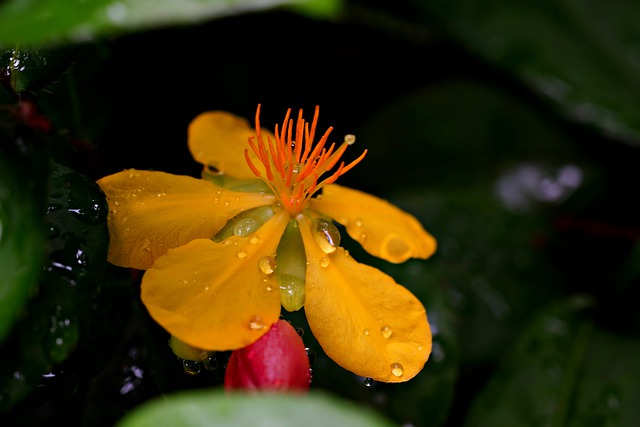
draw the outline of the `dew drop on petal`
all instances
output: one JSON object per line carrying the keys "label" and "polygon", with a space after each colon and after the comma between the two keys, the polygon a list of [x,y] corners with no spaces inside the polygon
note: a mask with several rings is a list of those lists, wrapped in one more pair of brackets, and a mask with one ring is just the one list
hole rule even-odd
{"label": "dew drop on petal", "polygon": [[261,317],[257,315],[253,315],[249,320],[249,328],[253,330],[259,330],[264,328],[265,326]]}
{"label": "dew drop on petal", "polygon": [[322,218],[315,218],[313,221],[312,233],[316,242],[325,253],[333,253],[339,245],[341,237],[338,229],[333,223]]}
{"label": "dew drop on petal", "polygon": [[242,259],[247,257],[247,252],[244,250],[240,250],[237,254],[238,258],[240,258]]}
{"label": "dew drop on petal", "polygon": [[329,266],[330,265],[330,261],[329,257],[325,256],[323,256],[320,260],[319,265],[323,268],[325,268]]}
{"label": "dew drop on petal", "polygon": [[383,326],[381,329],[381,333],[384,338],[386,339],[390,338],[393,332],[391,328],[388,326]]}
{"label": "dew drop on petal", "polygon": [[363,226],[363,222],[361,218],[356,218],[354,223],[356,227],[361,227]]}
{"label": "dew drop on petal", "polygon": [[363,332],[363,333],[365,336],[369,336],[370,335],[370,331],[368,329],[364,329]]}
{"label": "dew drop on petal", "polygon": [[390,365],[390,368],[393,375],[397,377],[401,377],[404,373],[404,369],[402,365],[400,363],[396,362]]}
{"label": "dew drop on petal", "polygon": [[274,257],[270,256],[265,256],[261,258],[260,258],[258,262],[259,268],[264,274],[270,275],[274,273],[276,266],[276,262]]}
{"label": "dew drop on petal", "polygon": [[256,245],[256,244],[260,243],[260,237],[254,234],[249,238],[249,243],[252,244]]}

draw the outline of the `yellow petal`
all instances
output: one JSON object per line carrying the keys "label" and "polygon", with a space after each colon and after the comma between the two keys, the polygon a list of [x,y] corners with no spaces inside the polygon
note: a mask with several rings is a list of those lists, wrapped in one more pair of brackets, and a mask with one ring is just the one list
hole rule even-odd
{"label": "yellow petal", "polygon": [[424,367],[431,350],[431,334],[425,310],[421,302],[405,288],[394,281],[391,277],[372,267],[356,262],[342,247],[330,254],[325,254],[315,242],[308,219],[301,219],[301,230],[309,263],[307,269],[305,311],[311,330],[328,356],[341,366],[358,375],[385,382],[400,382],[410,380]]}
{"label": "yellow petal", "polygon": [[269,330],[270,326],[278,320],[280,312],[280,293],[273,280],[273,275],[266,274],[259,267],[261,258],[274,255],[280,237],[288,221],[288,215],[281,211],[250,237],[231,237],[220,244],[206,239],[197,239],[180,248],[169,250],[167,254],[157,259],[153,266],[143,275],[141,297],[152,318],[171,334],[188,345],[210,351],[222,351],[240,348],[252,343]]}
{"label": "yellow petal", "polygon": [[436,248],[436,242],[433,236],[427,232],[416,218],[384,200],[363,192],[333,184],[324,187],[321,197],[310,200],[310,206],[314,209],[329,216],[346,227],[348,234],[361,244],[366,251],[373,255],[393,263],[401,263],[410,258],[420,258],[425,259],[432,255]]}
{"label": "yellow petal", "polygon": [[207,181],[186,176],[174,175],[166,173],[135,170],[127,170],[100,179],[98,183],[107,196],[110,212],[108,218],[110,237],[108,260],[115,265],[140,269],[148,269],[158,257],[164,254],[168,249],[181,246],[196,238],[212,238],[224,225],[228,219],[245,210],[255,207],[273,203],[275,196],[263,194],[234,192],[222,189]]}
{"label": "yellow petal", "polygon": [[[249,147],[248,139],[256,134],[246,119],[221,111],[211,111],[202,113],[195,117],[188,127],[188,145],[193,158],[198,162],[216,169],[234,177],[248,179],[256,177],[246,163],[244,151]],[[249,154],[255,165],[260,163],[254,152],[249,149]],[[273,134],[263,129],[264,134],[274,140]]]}

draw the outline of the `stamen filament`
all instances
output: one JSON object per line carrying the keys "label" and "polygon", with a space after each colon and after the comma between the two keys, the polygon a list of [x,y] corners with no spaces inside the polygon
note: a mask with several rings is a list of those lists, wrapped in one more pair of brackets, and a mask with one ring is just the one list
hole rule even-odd
{"label": "stamen filament", "polygon": [[320,182],[319,178],[337,165],[348,146],[352,144],[353,136],[348,142],[346,137],[344,142],[336,149],[335,142],[326,148],[328,138],[333,128],[329,127],[314,146],[313,142],[319,115],[319,107],[316,107],[311,127],[303,118],[303,111],[299,110],[294,129],[294,120],[290,117],[292,109],[288,109],[281,127],[275,126],[275,141],[268,134],[265,141],[261,131],[259,121],[260,105],[258,105],[256,116],[256,135],[249,138],[249,146],[256,155],[264,167],[264,175],[250,158],[248,148],[244,153],[246,162],[253,174],[264,180],[273,191],[279,197],[283,207],[292,215],[296,215],[304,209],[308,200],[318,191],[326,185],[331,184],[361,161],[367,153],[366,149],[358,158],[348,164],[342,161],[332,174]]}

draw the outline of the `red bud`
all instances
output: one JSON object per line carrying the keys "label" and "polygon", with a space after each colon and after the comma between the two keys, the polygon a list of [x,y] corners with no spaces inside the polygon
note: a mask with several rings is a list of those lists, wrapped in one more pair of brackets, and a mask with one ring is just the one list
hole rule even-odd
{"label": "red bud", "polygon": [[307,391],[310,386],[310,364],[303,341],[296,331],[289,322],[282,319],[272,325],[270,330],[257,341],[246,347],[234,351],[231,355],[226,369],[225,380],[225,389],[230,390],[237,389],[250,390],[291,391]]}

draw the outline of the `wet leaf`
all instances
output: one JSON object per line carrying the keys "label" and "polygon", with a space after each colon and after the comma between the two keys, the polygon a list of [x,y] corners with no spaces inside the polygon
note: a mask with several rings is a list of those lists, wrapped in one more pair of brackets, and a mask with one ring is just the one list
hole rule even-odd
{"label": "wet leaf", "polygon": [[600,328],[586,316],[585,309],[591,305],[592,301],[583,297],[576,298],[554,304],[539,313],[522,333],[502,361],[496,373],[474,403],[466,423],[467,427],[491,425],[547,426],[627,426],[639,424],[640,418],[635,409],[640,402],[640,395],[637,390],[640,372],[637,366],[637,355],[640,350],[640,341],[616,335]]}
{"label": "wet leaf", "polygon": [[595,127],[602,133],[636,145],[640,143],[640,108],[636,100],[640,91],[640,34],[636,18],[640,13],[640,5],[632,0],[618,1],[614,7],[606,1],[583,2],[578,0],[513,2],[502,0],[481,3],[465,0],[452,1],[413,1],[414,6],[422,11],[427,21],[434,23],[450,37],[460,42],[493,63],[515,75],[576,121]]}
{"label": "wet leaf", "polygon": [[107,207],[104,195],[94,181],[62,165],[51,162],[48,186],[49,190],[46,217],[48,243],[47,258],[36,294],[28,302],[24,315],[0,350],[5,355],[0,370],[0,410],[5,411],[28,394],[42,380],[42,375],[67,358],[75,350],[82,331],[82,326],[91,312],[92,301],[98,290],[106,263],[108,232],[106,224]]}
{"label": "wet leaf", "polygon": [[10,48],[6,45],[4,50],[0,44],[0,76],[15,94],[39,89],[59,78],[62,73],[68,68],[80,49],[76,47],[62,47],[57,49],[33,48]]}
{"label": "wet leaf", "polygon": [[161,400],[155,400],[142,405],[123,418],[117,426],[122,427],[162,426],[173,427],[191,427],[217,425],[238,426],[265,426],[296,427],[303,425],[310,427],[340,426],[361,427],[389,427],[394,425],[383,417],[365,409],[326,394],[312,393],[302,398],[296,395],[256,394],[227,394],[219,390],[205,390],[185,392],[166,396]]}
{"label": "wet leaf", "polygon": [[0,4],[0,39],[5,43],[28,45],[67,42],[85,42],[104,35],[115,35],[126,31],[141,30],[171,25],[183,25],[202,22],[206,20],[244,13],[253,12],[296,3],[296,8],[314,15],[335,13],[337,0],[308,0],[301,3],[288,0],[236,0],[230,1],[210,0],[206,1],[190,0],[185,1],[167,0],[119,0],[93,0],[89,1],[73,0],[62,3],[55,0],[47,0],[26,3],[18,0],[9,0]]}

